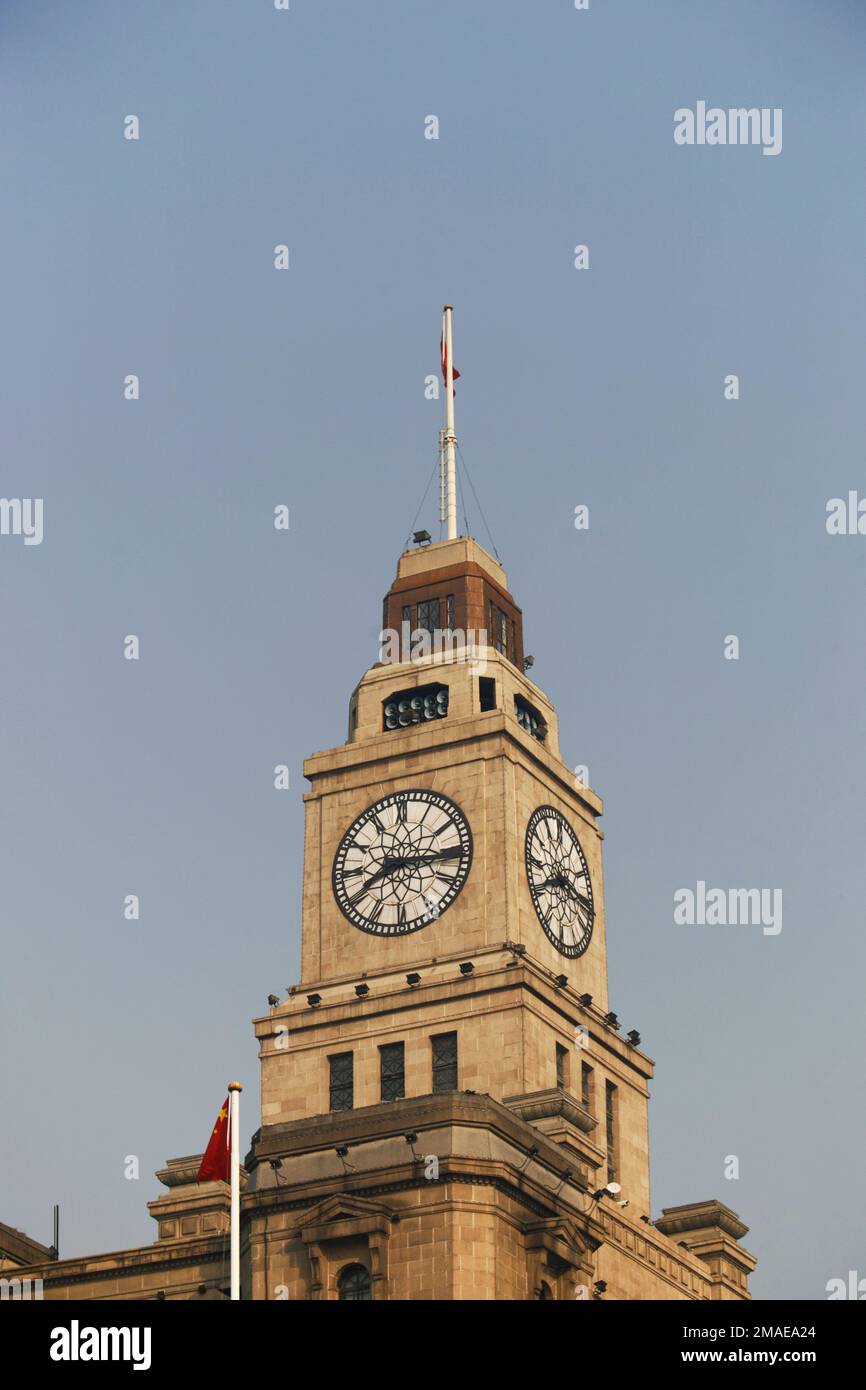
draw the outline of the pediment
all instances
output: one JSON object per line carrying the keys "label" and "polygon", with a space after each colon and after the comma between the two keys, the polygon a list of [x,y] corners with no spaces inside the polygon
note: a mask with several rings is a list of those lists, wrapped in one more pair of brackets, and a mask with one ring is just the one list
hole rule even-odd
{"label": "pediment", "polygon": [[304,1214],[302,1224],[303,1228],[323,1226],[344,1221],[389,1219],[395,1219],[395,1213],[384,1203],[348,1194],[335,1194],[324,1199]]}

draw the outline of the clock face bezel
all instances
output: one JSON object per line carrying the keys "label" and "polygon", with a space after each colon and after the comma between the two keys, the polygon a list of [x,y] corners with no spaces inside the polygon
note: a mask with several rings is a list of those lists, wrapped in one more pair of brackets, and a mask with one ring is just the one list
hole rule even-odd
{"label": "clock face bezel", "polygon": [[[525,839],[525,867],[530,894],[536,914],[546,935],[559,953],[567,958],[576,959],[585,953],[592,940],[595,918],[595,907],[591,876],[586,858],[577,835],[564,815],[551,805],[542,805],[534,811],[528,822]],[[580,941],[567,944],[562,935],[565,913],[558,910],[557,904],[564,909],[579,890],[588,901],[589,913],[577,903],[575,917],[566,924],[571,929],[576,922],[584,932]],[[549,862],[545,864],[548,880],[557,869],[572,888],[552,886],[545,888],[535,880],[536,866],[533,862],[533,847],[539,845]],[[537,828],[550,820],[560,826],[559,838],[552,836],[549,830],[547,840],[543,842]],[[572,843],[565,857],[562,851],[565,836]],[[577,873],[571,866],[575,855],[581,867]],[[589,919],[585,926],[581,920],[581,915]],[[585,890],[579,886],[582,879],[586,884]],[[566,871],[564,860],[567,856],[569,864]],[[560,848],[554,851],[554,841]],[[542,898],[546,900],[546,906],[542,906]]]}
{"label": "clock face bezel", "polygon": [[[332,892],[342,914],[356,929],[381,938],[404,937],[434,923],[453,905],[466,883],[473,863],[473,837],[467,817],[452,799],[428,788],[411,788],[393,792],[371,804],[353,822],[341,837],[334,857],[331,874]],[[384,919],[375,918],[353,906],[345,881],[347,876],[378,873],[388,858],[388,848],[398,848],[401,840],[417,853],[430,854],[430,863],[435,862],[435,847],[444,839],[445,862],[455,862],[455,849],[460,848],[456,875],[427,872],[426,865],[406,866],[378,880],[384,891],[363,894],[364,898],[381,901]],[[425,803],[427,808],[419,820],[410,820],[408,809],[411,804]],[[435,915],[431,910],[428,896],[442,882],[448,885],[442,893],[435,896]],[[359,844],[358,837],[369,826],[375,831],[372,837]],[[424,823],[432,807],[440,814],[425,828]],[[401,923],[399,914],[408,904],[412,910]]]}

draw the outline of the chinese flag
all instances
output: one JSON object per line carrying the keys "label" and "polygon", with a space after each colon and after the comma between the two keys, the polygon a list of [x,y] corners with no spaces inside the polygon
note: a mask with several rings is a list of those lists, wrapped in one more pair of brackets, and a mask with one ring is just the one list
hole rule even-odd
{"label": "chinese flag", "polygon": [[197,1175],[197,1181],[222,1180],[227,1182],[230,1178],[230,1145],[229,1100],[227,1097],[219,1113]]}
{"label": "chinese flag", "polygon": [[[447,345],[444,330],[444,328],[440,338],[441,368],[443,381],[447,381]],[[452,374],[453,381],[456,382],[460,378],[460,373],[454,366]]]}

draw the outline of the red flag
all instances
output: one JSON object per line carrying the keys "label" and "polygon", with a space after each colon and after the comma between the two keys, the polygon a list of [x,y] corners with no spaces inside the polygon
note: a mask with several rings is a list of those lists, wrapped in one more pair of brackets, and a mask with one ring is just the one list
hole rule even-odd
{"label": "red flag", "polygon": [[[447,347],[444,332],[440,336],[441,369],[443,380],[447,382]],[[454,366],[452,374],[452,380],[455,381],[460,378],[460,373]]]}
{"label": "red flag", "polygon": [[229,1100],[227,1097],[219,1113],[206,1150],[203,1156],[197,1176],[197,1182],[213,1180],[229,1181],[231,1148],[229,1117]]}

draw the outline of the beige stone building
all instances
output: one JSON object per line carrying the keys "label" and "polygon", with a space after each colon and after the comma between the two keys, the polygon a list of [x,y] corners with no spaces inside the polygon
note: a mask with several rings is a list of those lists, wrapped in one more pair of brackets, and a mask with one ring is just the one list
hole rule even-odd
{"label": "beige stone building", "polygon": [[[242,1292],[251,1299],[689,1299],[745,1299],[754,1259],[739,1243],[748,1228],[715,1199],[670,1209],[651,1221],[647,1104],[653,1065],[634,1031],[625,1035],[608,1002],[600,798],[562,760],[556,710],[526,672],[521,617],[502,567],[471,538],[458,538],[405,551],[384,604],[384,626],[411,644],[368,670],[350,698],[347,741],[307,760],[301,982],[254,1024],[261,1059],[261,1120],[245,1160],[242,1206]],[[45,1298],[222,1297],[228,1286],[228,1187],[195,1182],[199,1156],[171,1160],[158,1176],[167,1191],[149,1205],[159,1236],[149,1247],[59,1262],[14,1231],[3,1260],[9,1278],[42,1278]]]}

